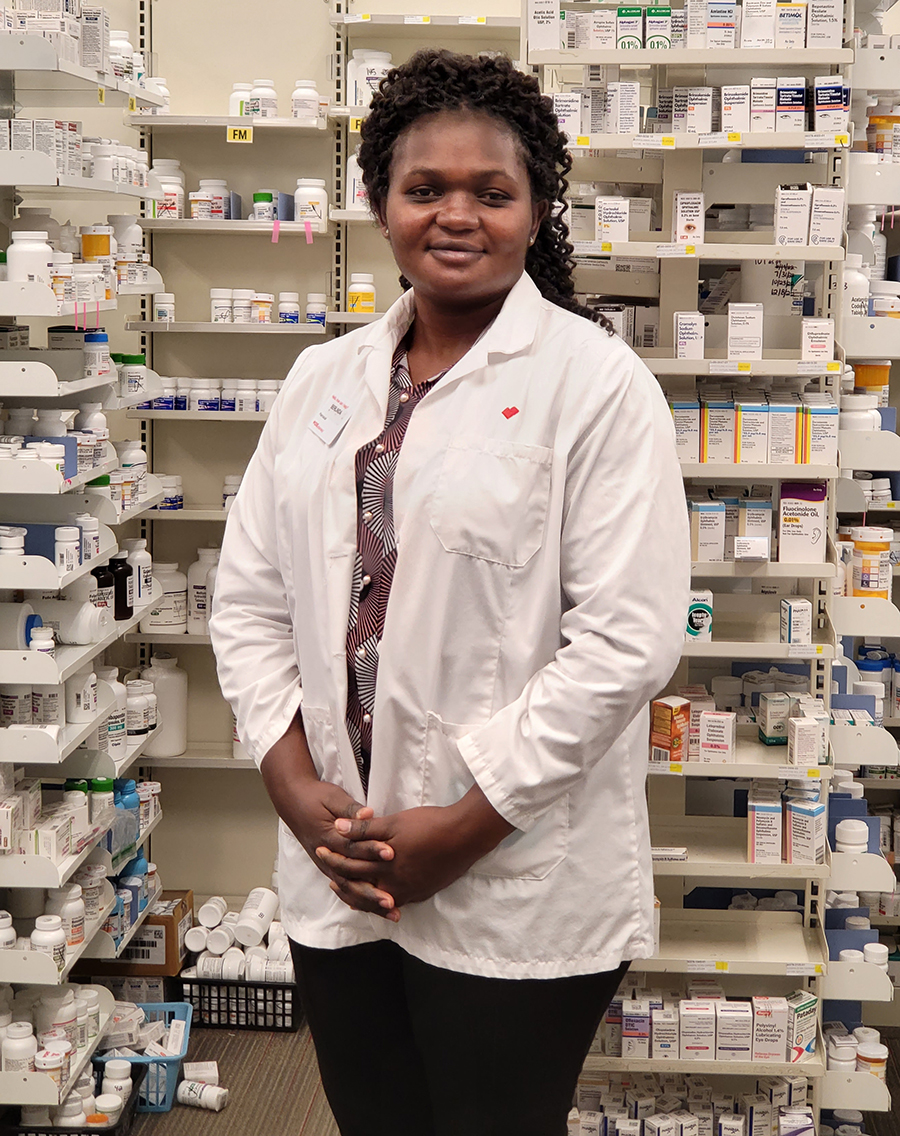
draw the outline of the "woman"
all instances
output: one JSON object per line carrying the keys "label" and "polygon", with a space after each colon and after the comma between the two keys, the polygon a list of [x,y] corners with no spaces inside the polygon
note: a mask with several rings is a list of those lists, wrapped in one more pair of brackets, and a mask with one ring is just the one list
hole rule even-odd
{"label": "woman", "polygon": [[583,1057],[628,961],[652,954],[653,883],[645,802],[647,703],[669,679],[681,652],[688,587],[687,521],[670,416],[658,385],[637,357],[573,299],[571,247],[559,211],[571,162],[547,98],[507,60],[426,50],[387,75],[364,123],[359,157],[372,208],[409,290],[378,323],[304,352],[289,376],[231,511],[219,569],[212,629],[221,683],[279,814],[281,903],[328,1098],[344,1136],[562,1136]]}

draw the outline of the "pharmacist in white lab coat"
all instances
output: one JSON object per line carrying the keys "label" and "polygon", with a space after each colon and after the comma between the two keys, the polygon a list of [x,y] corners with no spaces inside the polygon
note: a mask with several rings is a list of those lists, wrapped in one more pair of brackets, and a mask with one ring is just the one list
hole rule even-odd
{"label": "pharmacist in white lab coat", "polygon": [[649,700],[667,683],[681,653],[689,578],[687,520],[671,419],[657,382],[633,352],[575,301],[566,231],[555,209],[570,160],[548,101],[505,59],[422,52],[388,76],[364,121],[360,162],[378,222],[411,289],[377,323],[303,352],[288,377],[229,514],[210,627],[223,689],[280,816],[280,903],[329,1100],[344,1136],[562,1136],[582,1059],[627,962],[653,953],[653,882],[645,796]]}

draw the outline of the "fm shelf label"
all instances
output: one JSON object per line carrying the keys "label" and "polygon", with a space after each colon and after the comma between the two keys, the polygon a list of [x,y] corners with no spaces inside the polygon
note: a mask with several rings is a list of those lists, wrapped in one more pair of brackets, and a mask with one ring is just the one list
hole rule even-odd
{"label": "fm shelf label", "polygon": [[230,143],[235,143],[252,144],[254,128],[250,126],[244,127],[226,127],[226,140]]}

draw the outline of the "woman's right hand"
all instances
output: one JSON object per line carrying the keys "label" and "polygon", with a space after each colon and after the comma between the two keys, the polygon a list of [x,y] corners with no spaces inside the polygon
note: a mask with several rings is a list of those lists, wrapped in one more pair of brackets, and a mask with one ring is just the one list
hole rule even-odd
{"label": "woman's right hand", "polygon": [[[374,817],[373,810],[357,802],[341,787],[332,783],[320,781],[309,751],[302,725],[301,711],[286,732],[266,754],[261,764],[261,771],[266,788],[278,814],[321,872],[334,882],[342,882],[316,854],[316,849],[323,846],[352,859],[373,863],[372,879],[377,875],[377,864],[393,858],[394,853],[390,845],[380,841],[350,841],[335,829],[336,819],[363,820]],[[359,889],[359,908],[393,921],[400,917],[390,894],[363,880]]]}

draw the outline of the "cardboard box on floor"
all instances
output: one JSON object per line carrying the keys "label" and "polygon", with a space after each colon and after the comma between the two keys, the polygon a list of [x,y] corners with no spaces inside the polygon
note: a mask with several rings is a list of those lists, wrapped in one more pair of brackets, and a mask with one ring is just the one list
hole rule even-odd
{"label": "cardboard box on floor", "polygon": [[79,975],[101,974],[135,976],[177,976],[183,967],[186,956],[184,937],[193,920],[193,891],[164,891],[158,903],[173,903],[171,914],[147,916],[119,960],[81,959],[75,969]]}

